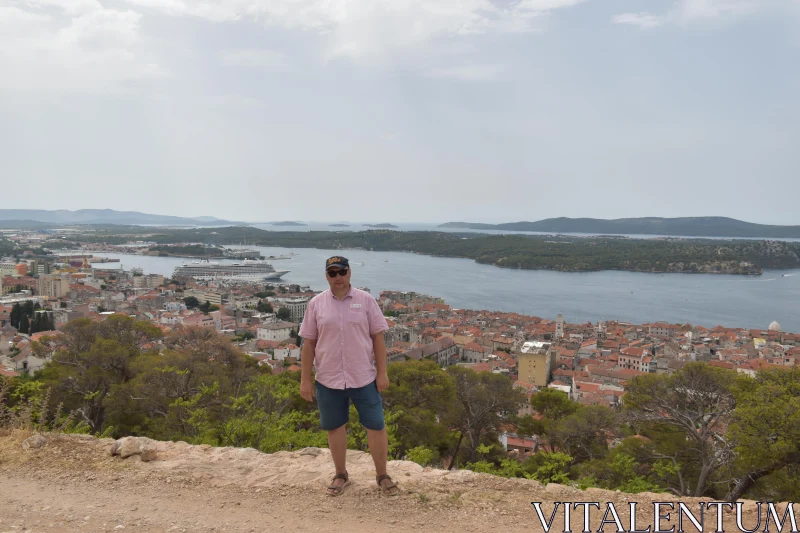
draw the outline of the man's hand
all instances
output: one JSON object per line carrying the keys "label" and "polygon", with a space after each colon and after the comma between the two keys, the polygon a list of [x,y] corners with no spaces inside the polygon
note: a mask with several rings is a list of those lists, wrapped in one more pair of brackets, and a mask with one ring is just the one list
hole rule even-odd
{"label": "man's hand", "polygon": [[308,379],[301,379],[300,388],[300,394],[302,398],[312,403],[315,394],[314,389],[314,381],[313,377]]}
{"label": "man's hand", "polygon": [[376,385],[378,392],[382,392],[387,389],[389,385],[389,381],[388,376],[386,372],[382,372],[377,374],[376,381]]}

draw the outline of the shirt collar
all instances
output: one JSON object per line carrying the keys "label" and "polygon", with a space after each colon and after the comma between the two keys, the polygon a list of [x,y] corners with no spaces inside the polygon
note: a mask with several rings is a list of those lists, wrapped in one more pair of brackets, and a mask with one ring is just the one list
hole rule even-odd
{"label": "shirt collar", "polygon": [[[347,293],[341,301],[343,301],[348,298],[353,298],[355,293],[355,288],[350,283],[350,287]],[[331,289],[329,287],[328,292],[330,293],[330,297],[335,300],[337,300]]]}

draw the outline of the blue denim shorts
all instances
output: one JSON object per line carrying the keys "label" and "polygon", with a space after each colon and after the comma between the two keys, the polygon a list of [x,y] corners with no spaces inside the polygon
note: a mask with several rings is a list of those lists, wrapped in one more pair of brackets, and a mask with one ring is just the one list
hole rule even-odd
{"label": "blue denim shorts", "polygon": [[357,410],[360,423],[366,428],[372,430],[382,430],[384,426],[384,416],[381,396],[377,389],[375,381],[361,388],[331,389],[316,381],[316,398],[320,413],[320,421],[322,429],[328,431],[336,429],[346,424],[349,420],[349,404],[351,399]]}

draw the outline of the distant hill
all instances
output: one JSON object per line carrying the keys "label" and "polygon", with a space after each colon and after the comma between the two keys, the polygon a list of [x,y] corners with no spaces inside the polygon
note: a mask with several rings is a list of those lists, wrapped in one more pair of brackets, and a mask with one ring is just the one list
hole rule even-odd
{"label": "distant hill", "polygon": [[180,225],[203,226],[227,224],[231,224],[235,222],[205,216],[192,218],[163,215],[148,214],[134,211],[119,211],[108,209],[54,210],[4,209],[0,209],[0,225],[10,226],[12,222],[27,221],[33,221],[41,223],[58,224],[106,224],[129,225]]}
{"label": "distant hill", "polygon": [[307,226],[307,224],[291,221],[280,221],[278,222],[271,222],[270,225],[277,226]]}
{"label": "distant hill", "polygon": [[751,223],[725,217],[703,217],[659,218],[655,217],[614,219],[574,218],[559,217],[533,222],[524,221],[511,223],[492,224],[461,222],[450,222],[437,226],[443,228],[485,230],[520,231],[559,233],[620,234],[665,235],[703,237],[800,238],[800,226],[782,226]]}
{"label": "distant hill", "polygon": [[330,224],[327,226],[332,227],[350,227],[350,225],[348,224]]}
{"label": "distant hill", "polygon": [[364,228],[365,227],[384,229],[394,229],[398,228],[398,226],[388,223],[382,223],[380,224],[363,224]]}

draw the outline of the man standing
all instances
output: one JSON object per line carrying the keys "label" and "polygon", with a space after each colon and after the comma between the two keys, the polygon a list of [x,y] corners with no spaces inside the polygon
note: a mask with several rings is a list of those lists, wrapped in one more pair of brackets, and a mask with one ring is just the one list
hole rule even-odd
{"label": "man standing", "polygon": [[[369,449],[376,468],[376,481],[384,494],[395,495],[400,491],[387,473],[388,438],[384,420],[381,392],[388,387],[384,333],[389,327],[376,301],[369,293],[353,288],[350,283],[351,273],[348,258],[335,255],[326,261],[325,268],[329,289],[316,296],[309,302],[299,334],[303,339],[300,393],[305,400],[312,401],[316,392],[322,428],[327,431],[329,446],[336,472],[327,494],[339,496],[350,481],[346,468],[347,435],[345,426],[349,420],[349,401],[353,402],[359,415],[360,423],[367,429]],[[316,370],[316,384],[312,372],[312,364]]]}

